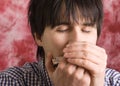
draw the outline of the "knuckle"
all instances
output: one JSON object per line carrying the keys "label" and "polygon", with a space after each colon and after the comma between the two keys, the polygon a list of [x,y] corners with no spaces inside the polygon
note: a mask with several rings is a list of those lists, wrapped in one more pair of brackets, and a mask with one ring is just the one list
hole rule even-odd
{"label": "knuckle", "polygon": [[72,73],[70,68],[67,68],[66,71],[68,75],[71,75]]}
{"label": "knuckle", "polygon": [[81,66],[83,66],[83,67],[87,65],[88,63],[86,59],[82,60],[81,61]]}
{"label": "knuckle", "polygon": [[72,75],[75,70],[75,67],[71,65],[68,65],[65,69],[65,70],[68,75]]}
{"label": "knuckle", "polygon": [[82,74],[75,73],[73,77],[76,79],[74,80],[78,80],[82,79]]}
{"label": "knuckle", "polygon": [[86,76],[85,77],[84,76],[82,80],[81,80],[84,85],[85,83],[85,86],[89,86],[90,82],[90,78]]}
{"label": "knuckle", "polygon": [[84,69],[82,68],[77,68],[77,70],[73,73],[72,77],[76,80],[81,80],[83,76],[84,72]]}
{"label": "knuckle", "polygon": [[89,76],[84,74],[85,73],[79,74],[81,73],[76,73],[74,77],[74,80],[79,81],[82,85],[83,86],[89,86],[90,84],[90,77]]}

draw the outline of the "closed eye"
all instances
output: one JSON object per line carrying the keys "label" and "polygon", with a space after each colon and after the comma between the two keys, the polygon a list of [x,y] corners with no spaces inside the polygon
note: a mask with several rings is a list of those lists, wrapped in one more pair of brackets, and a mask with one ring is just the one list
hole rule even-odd
{"label": "closed eye", "polygon": [[82,32],[88,33],[92,32],[90,30],[86,30],[82,29]]}
{"label": "closed eye", "polygon": [[81,29],[82,31],[82,32],[86,33],[90,33],[92,31],[92,27],[90,26],[86,26]]}
{"label": "closed eye", "polygon": [[71,29],[66,25],[61,25],[57,27],[56,30],[58,32],[62,32],[60,33],[67,32]]}
{"label": "closed eye", "polygon": [[61,32],[66,32],[70,30],[68,29],[59,29],[56,31]]}

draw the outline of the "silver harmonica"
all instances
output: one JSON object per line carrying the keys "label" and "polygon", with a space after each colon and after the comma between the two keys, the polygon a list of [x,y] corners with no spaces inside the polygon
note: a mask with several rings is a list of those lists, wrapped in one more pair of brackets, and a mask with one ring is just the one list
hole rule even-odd
{"label": "silver harmonica", "polygon": [[60,62],[61,60],[62,62],[63,57],[61,56],[57,57],[56,57],[52,59],[52,64],[53,62],[54,67],[57,67]]}

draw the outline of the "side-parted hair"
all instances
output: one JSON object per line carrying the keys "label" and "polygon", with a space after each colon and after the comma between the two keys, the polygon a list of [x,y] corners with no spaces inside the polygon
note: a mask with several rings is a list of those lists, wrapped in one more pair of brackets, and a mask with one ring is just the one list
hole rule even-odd
{"label": "side-parted hair", "polygon": [[[79,21],[79,19],[85,20],[87,22],[89,21],[90,23],[95,24],[96,24],[97,28],[97,34],[99,37],[101,30],[101,26],[103,19],[103,7],[102,0],[30,0],[28,11],[28,20],[30,24],[32,34],[34,38],[34,33],[36,33],[40,38],[44,32],[46,26],[50,26],[53,27],[60,24],[64,22],[67,23],[71,24],[74,23],[78,23]],[[37,57],[37,58],[42,57],[44,57],[44,49],[42,47],[38,46]]]}

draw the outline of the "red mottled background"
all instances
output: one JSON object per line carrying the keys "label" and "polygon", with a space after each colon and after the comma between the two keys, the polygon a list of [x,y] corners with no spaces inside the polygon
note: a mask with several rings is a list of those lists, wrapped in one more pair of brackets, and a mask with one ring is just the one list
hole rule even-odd
{"label": "red mottled background", "polygon": [[[29,62],[36,61],[36,57],[35,59],[36,53],[36,47],[29,28],[27,20],[27,7],[29,0],[0,0],[0,71],[12,66],[22,66],[25,62]],[[99,40],[98,41],[98,45],[106,49],[108,56],[108,66],[117,70],[120,71],[120,31],[120,0],[103,0],[104,2],[104,12],[105,16],[104,21],[102,32],[102,33]]]}

